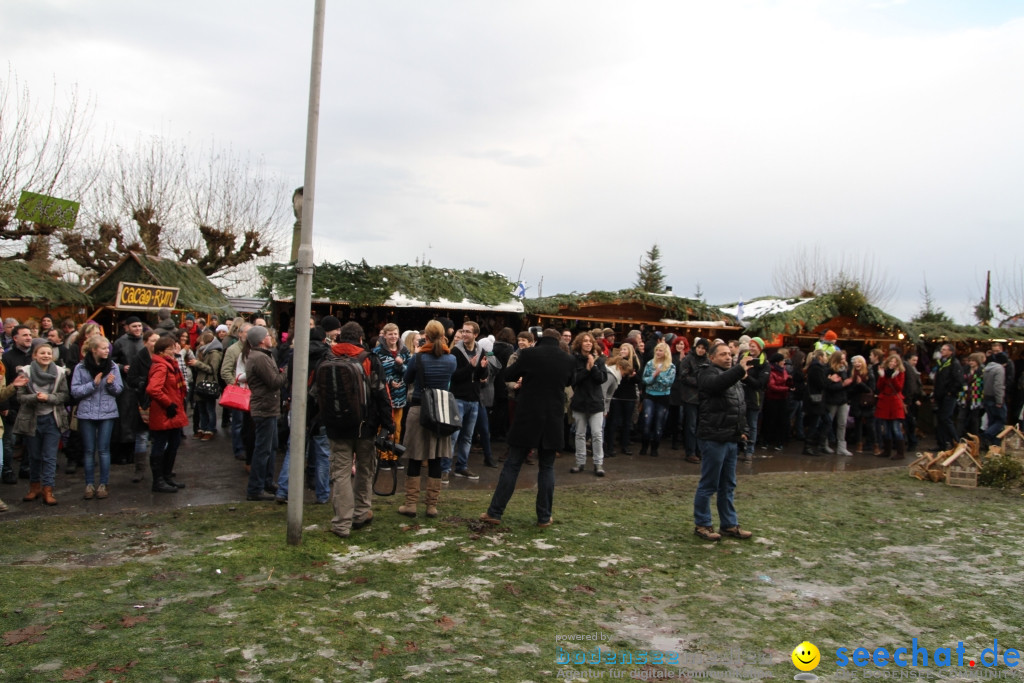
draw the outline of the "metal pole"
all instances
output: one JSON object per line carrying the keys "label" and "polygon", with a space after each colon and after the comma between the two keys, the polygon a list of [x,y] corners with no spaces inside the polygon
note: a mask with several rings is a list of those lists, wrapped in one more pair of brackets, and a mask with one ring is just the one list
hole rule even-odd
{"label": "metal pole", "polygon": [[315,184],[323,45],[323,32],[326,0],[315,0],[313,41],[310,77],[301,233],[296,269],[295,316],[295,336],[293,342],[293,367],[290,446],[289,491],[287,514],[287,544],[296,545],[301,543],[304,492],[305,488],[304,478],[306,443],[306,418],[308,365],[310,332],[308,318],[311,311],[311,295],[313,267],[312,233],[314,213]]}

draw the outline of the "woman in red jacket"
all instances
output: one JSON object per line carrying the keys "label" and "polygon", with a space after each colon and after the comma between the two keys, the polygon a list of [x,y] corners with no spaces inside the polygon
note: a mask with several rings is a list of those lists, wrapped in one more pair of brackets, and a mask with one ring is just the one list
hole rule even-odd
{"label": "woman in red jacket", "polygon": [[149,427],[152,444],[150,464],[153,477],[152,492],[175,493],[186,486],[175,481],[172,474],[176,453],[181,441],[181,429],[189,423],[185,408],[186,383],[175,356],[181,349],[173,335],[166,335],[159,338],[154,347],[146,392],[151,398]]}
{"label": "woman in red jacket", "polygon": [[[876,383],[877,402],[875,409],[875,419],[881,421],[881,432],[883,436],[884,450],[878,457],[888,457],[893,460],[902,460],[904,456],[904,440],[902,426],[905,416],[903,389],[905,378],[905,369],[902,361],[898,354],[891,354],[880,366]],[[896,455],[890,454],[895,443]]]}

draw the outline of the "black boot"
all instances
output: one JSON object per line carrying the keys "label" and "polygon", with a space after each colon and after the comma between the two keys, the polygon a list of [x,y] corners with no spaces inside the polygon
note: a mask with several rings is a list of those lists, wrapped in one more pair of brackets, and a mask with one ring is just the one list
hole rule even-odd
{"label": "black boot", "polygon": [[167,485],[174,487],[177,489],[182,489],[186,487],[186,485],[175,480],[173,469],[176,457],[174,456],[168,457],[165,455],[163,459],[162,467],[163,471],[162,478]]}
{"label": "black boot", "polygon": [[816,441],[810,438],[805,441],[805,445],[802,454],[812,456],[819,456],[820,452],[818,451]]}
{"label": "black boot", "polygon": [[660,442],[656,440],[651,442],[650,457],[658,457],[659,455],[658,449]]}
{"label": "black boot", "polygon": [[27,452],[22,456],[18,472],[18,478],[27,480],[30,479],[29,458]]}
{"label": "black boot", "polygon": [[648,452],[649,442],[645,437],[642,441],[642,445],[638,455],[647,455]]}
{"label": "black boot", "polygon": [[621,443],[621,451],[623,455],[632,455],[632,451],[629,447],[629,442],[628,440]]}
{"label": "black boot", "polygon": [[171,485],[164,481],[163,474],[163,465],[162,458],[152,455],[151,454],[150,459],[151,474],[153,479],[152,486],[152,492],[167,493],[175,493],[178,491],[177,487]]}

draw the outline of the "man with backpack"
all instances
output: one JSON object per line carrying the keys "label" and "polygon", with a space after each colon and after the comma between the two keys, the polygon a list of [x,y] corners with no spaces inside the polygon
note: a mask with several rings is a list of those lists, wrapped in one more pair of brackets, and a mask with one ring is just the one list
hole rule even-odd
{"label": "man with backpack", "polygon": [[[395,431],[383,368],[378,357],[366,349],[363,343],[363,330],[359,323],[349,322],[341,327],[338,338],[316,370],[314,389],[322,423],[326,428],[331,450],[330,473],[334,513],[330,531],[341,538],[348,538],[352,529],[360,529],[372,522],[372,492],[375,457],[374,439],[380,426],[391,433]],[[353,484],[353,460],[356,471]]]}

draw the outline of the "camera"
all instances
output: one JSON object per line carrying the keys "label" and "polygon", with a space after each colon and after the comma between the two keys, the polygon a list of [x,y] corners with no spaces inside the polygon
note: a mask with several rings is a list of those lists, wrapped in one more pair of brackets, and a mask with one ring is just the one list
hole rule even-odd
{"label": "camera", "polygon": [[393,441],[382,435],[377,435],[374,440],[374,444],[375,448],[383,452],[393,453],[397,457],[401,457],[406,452],[406,447]]}

